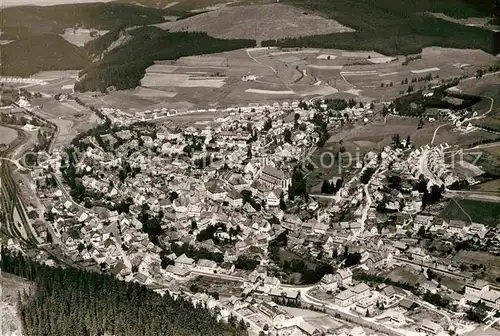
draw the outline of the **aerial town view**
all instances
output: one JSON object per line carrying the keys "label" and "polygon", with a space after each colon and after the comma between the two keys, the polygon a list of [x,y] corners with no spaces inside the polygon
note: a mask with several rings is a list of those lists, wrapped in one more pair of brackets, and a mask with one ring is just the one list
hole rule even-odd
{"label": "aerial town view", "polygon": [[213,0],[9,0],[2,3],[0,19],[0,336],[415,336],[500,336],[500,0]]}

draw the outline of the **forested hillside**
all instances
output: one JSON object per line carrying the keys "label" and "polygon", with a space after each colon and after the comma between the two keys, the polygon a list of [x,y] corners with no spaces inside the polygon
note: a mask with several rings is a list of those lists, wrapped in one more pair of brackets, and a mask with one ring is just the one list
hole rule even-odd
{"label": "forested hillside", "polygon": [[[139,85],[140,79],[144,76],[146,68],[152,65],[154,60],[174,60],[186,56],[214,53],[255,46],[255,40],[233,39],[235,40],[213,38],[204,33],[189,33],[185,32],[171,33],[155,27],[142,27],[126,33],[131,35],[127,42],[107,53],[101,61],[94,63],[80,73],[81,80],[76,84],[75,89],[80,91],[93,90],[104,90],[111,85],[119,90],[133,88]],[[111,40],[107,34],[88,45],[87,50],[90,54],[106,49]],[[116,36],[116,31],[110,32]]]}
{"label": "forested hillside", "polygon": [[144,25],[165,22],[164,15],[171,15],[170,11],[162,10],[127,4],[109,3],[86,3],[82,4],[75,4],[51,6],[25,6],[6,8],[1,11],[2,21],[2,39],[15,39],[28,36],[35,33],[35,35],[48,33],[59,34],[63,32],[64,28],[72,28],[78,25],[88,28],[93,28],[105,30],[110,30],[122,26],[131,26]]}
{"label": "forested hillside", "polygon": [[1,270],[34,281],[36,288],[34,292],[21,298],[20,316],[25,326],[25,336],[54,335],[74,336],[110,334],[120,336],[144,336],[167,335],[190,336],[197,335],[212,336],[246,335],[245,326],[231,318],[229,324],[219,322],[211,312],[200,306],[195,307],[190,303],[181,298],[175,299],[168,294],[162,296],[138,284],[122,282],[110,276],[73,269],[52,268],[38,264],[21,256],[2,253]]}
{"label": "forested hillside", "polygon": [[28,76],[40,71],[53,70],[66,70],[71,69],[76,70],[84,68],[90,63],[90,59],[84,50],[71,44],[58,35],[48,34],[43,35],[27,37],[0,47],[1,59],[0,75]]}
{"label": "forested hillside", "polygon": [[494,8],[494,2],[487,0],[470,1],[466,0],[382,0],[378,1],[364,0],[338,0],[334,1],[326,0],[285,0],[281,2],[311,10],[316,11],[349,27],[354,28],[357,32],[312,36],[274,41],[265,41],[264,46],[275,45],[286,47],[314,47],[373,50],[390,55],[419,53],[423,47],[434,46],[461,48],[477,48],[494,54],[498,52],[500,47],[495,41],[495,33],[489,30],[461,25],[432,17],[428,12],[439,12],[458,18],[490,16]]}

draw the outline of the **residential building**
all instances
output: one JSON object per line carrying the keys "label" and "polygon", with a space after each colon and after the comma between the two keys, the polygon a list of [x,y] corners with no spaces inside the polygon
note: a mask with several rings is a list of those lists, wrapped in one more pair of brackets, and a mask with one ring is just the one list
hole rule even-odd
{"label": "residential building", "polygon": [[352,272],[351,270],[347,268],[348,269],[341,269],[337,270],[336,274],[335,274],[338,286],[342,286],[344,287],[349,286],[352,282]]}
{"label": "residential building", "polygon": [[421,323],[419,329],[424,332],[432,335],[436,335],[442,332],[443,331],[443,327],[439,324],[433,322],[427,319],[424,319]]}
{"label": "residential building", "polygon": [[465,293],[466,295],[470,295],[475,297],[480,298],[487,292],[490,290],[490,286],[487,282],[483,280],[478,279],[474,281],[467,283],[465,287]]}
{"label": "residential building", "polygon": [[334,300],[335,304],[340,306],[342,307],[346,307],[352,304],[356,301],[356,294],[351,291],[352,290],[346,289],[335,296]]}

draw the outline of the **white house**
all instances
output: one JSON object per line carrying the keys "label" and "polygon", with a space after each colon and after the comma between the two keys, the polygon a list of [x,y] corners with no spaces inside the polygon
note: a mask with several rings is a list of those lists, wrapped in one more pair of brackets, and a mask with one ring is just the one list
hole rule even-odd
{"label": "white house", "polygon": [[320,282],[320,286],[323,290],[328,291],[336,291],[338,286],[336,276],[332,274],[327,274],[323,276]]}
{"label": "white house", "polygon": [[175,266],[183,268],[189,268],[193,266],[194,260],[194,259],[188,257],[184,254],[183,254],[176,259],[175,260]]}
{"label": "white house", "polygon": [[243,199],[241,195],[238,192],[234,191],[228,191],[226,195],[226,200],[231,206],[236,207],[241,207],[243,204]]}
{"label": "white house", "polygon": [[356,301],[358,301],[365,298],[370,296],[370,290],[369,286],[365,283],[359,283],[359,284],[351,288],[350,287],[350,291],[354,293],[356,297]]}
{"label": "white house", "polygon": [[214,261],[206,259],[199,259],[196,267],[201,271],[211,273],[215,273],[217,268],[217,263]]}
{"label": "white house", "polygon": [[466,295],[470,295],[475,297],[480,298],[487,292],[490,290],[489,284],[486,281],[478,279],[473,282],[467,283],[465,287],[465,293]]}
{"label": "white house", "polygon": [[435,335],[439,334],[439,333],[443,332],[443,327],[439,324],[433,322],[427,319],[423,319],[421,323],[419,329],[424,332],[428,334]]}
{"label": "white house", "polygon": [[335,275],[337,282],[339,286],[345,286],[343,287],[350,285],[352,282],[352,271],[349,269],[338,269]]}
{"label": "white house", "polygon": [[335,304],[344,307],[348,306],[354,303],[356,299],[356,294],[351,291],[351,290],[348,289],[341,292],[335,296],[334,300]]}
{"label": "white house", "polygon": [[282,195],[282,190],[278,188],[270,192],[269,193],[266,198],[266,202],[268,206],[273,207],[279,206],[281,197]]}
{"label": "white house", "polygon": [[212,199],[212,200],[221,202],[225,200],[226,198],[226,191],[219,186],[218,184],[214,183],[206,188],[207,190],[207,196]]}

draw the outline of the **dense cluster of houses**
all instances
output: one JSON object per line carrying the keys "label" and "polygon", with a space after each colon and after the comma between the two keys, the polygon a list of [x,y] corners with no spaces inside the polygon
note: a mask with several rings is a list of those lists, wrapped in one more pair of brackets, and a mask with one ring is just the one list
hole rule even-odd
{"label": "dense cluster of houses", "polygon": [[[68,260],[106,270],[121,279],[164,288],[174,283],[187,281],[203,273],[245,283],[245,295],[222,303],[203,293],[190,294],[192,300],[219,307],[223,319],[234,313],[259,329],[278,335],[319,335],[324,334],[358,336],[375,334],[367,328],[333,324],[329,328],[313,319],[294,316],[281,305],[297,305],[304,295],[299,287],[283,286],[282,279],[267,271],[271,261],[267,251],[270,241],[287,231],[287,250],[297,256],[308,256],[326,262],[342,255],[359,254],[359,260],[353,268],[340,265],[332,274],[326,274],[314,287],[331,298],[329,302],[347,315],[371,317],[394,324],[410,323],[425,333],[436,335],[444,330],[440,323],[426,319],[411,322],[402,312],[410,311],[415,302],[405,299],[405,293],[390,285],[370,286],[354,279],[353,271],[377,275],[400,264],[449,273],[460,272],[460,265],[434,256],[417,238],[429,233],[442,240],[483,240],[491,229],[482,224],[440,218],[436,212],[422,208],[422,192],[416,188],[425,167],[448,187],[458,179],[444,163],[442,152],[449,146],[414,148],[403,139],[400,146],[387,146],[378,153],[366,152],[344,175],[332,177],[331,182],[341,179],[341,187],[329,197],[328,206],[324,207],[318,194],[303,198],[300,203],[288,202],[293,185],[294,167],[305,159],[320,137],[313,119],[318,109],[301,109],[298,102],[284,102],[266,106],[254,105],[227,110],[225,116],[216,118],[213,123],[194,124],[183,129],[145,124],[131,125],[138,121],[149,121],[172,115],[196,112],[218,112],[214,110],[181,111],[159,109],[131,115],[118,109],[102,108],[103,112],[120,130],[97,135],[90,134],[79,140],[76,174],[82,190],[89,195],[85,204],[77,204],[71,198],[59,171],[69,162],[64,152],[57,152],[32,171],[39,198],[46,208],[45,220],[49,227],[48,234],[43,225],[33,225],[40,237],[54,241]],[[500,294],[486,283],[477,281],[467,285],[461,301],[484,302],[489,308],[500,308]],[[368,108],[351,107],[325,118],[329,128],[340,127],[343,116],[357,121],[372,113]],[[252,271],[237,270],[235,264],[240,257],[258,257],[258,266]],[[442,290],[430,279],[423,279],[422,288],[436,293]],[[293,212],[286,209],[287,202],[296,208]],[[390,315],[382,306],[395,308]],[[10,240],[10,248],[17,244]]]}

